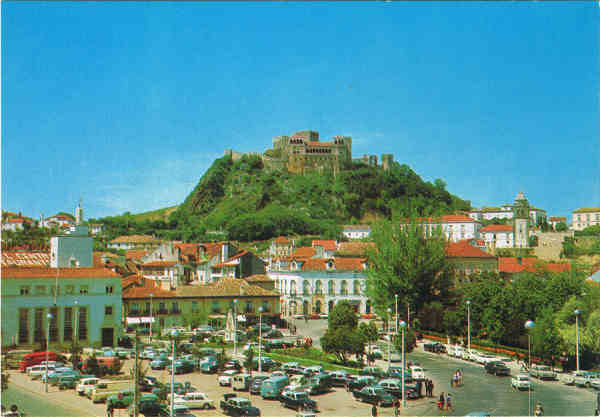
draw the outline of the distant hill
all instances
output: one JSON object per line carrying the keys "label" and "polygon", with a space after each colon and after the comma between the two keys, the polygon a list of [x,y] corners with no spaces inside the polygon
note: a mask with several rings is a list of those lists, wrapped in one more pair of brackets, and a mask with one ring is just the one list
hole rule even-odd
{"label": "distant hill", "polygon": [[318,234],[337,238],[343,224],[401,216],[446,214],[461,210],[470,210],[470,203],[446,191],[444,182],[438,179],[433,183],[423,181],[410,167],[394,162],[388,171],[356,162],[337,175],[315,173],[300,175],[264,169],[260,156],[246,155],[235,162],[228,156],[217,159],[180,206],[171,213],[169,223],[184,234],[190,236],[218,231],[227,231],[230,239],[243,241],[264,240],[278,235],[299,234]]}
{"label": "distant hill", "polygon": [[131,215],[135,221],[155,221],[159,220],[168,221],[170,214],[177,210],[179,208],[179,204],[175,206],[169,207],[155,210]]}

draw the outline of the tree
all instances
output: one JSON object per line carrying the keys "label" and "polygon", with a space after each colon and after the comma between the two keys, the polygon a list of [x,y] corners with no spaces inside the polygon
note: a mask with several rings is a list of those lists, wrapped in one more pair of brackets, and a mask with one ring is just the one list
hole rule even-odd
{"label": "tree", "polygon": [[328,320],[328,328],[321,340],[321,345],[324,351],[328,353],[334,353],[342,363],[346,363],[347,359],[347,355],[355,354],[361,356],[364,352],[364,345],[365,341],[363,335],[357,328],[358,319],[354,311],[354,307],[347,301],[341,301],[335,305],[334,309],[330,312]]}
{"label": "tree", "polygon": [[358,329],[361,335],[364,342],[368,344],[367,360],[370,362],[372,361],[371,350],[371,344],[376,343],[379,338],[378,329],[374,322],[370,321],[369,323],[361,322]]}
{"label": "tree", "polygon": [[10,377],[11,376],[7,373],[3,373],[1,374],[0,387],[0,391],[4,391],[8,388],[8,384]]}
{"label": "tree", "polygon": [[[404,339],[405,344],[404,349],[405,349],[405,353],[409,353],[413,351],[416,345],[416,334],[413,328],[409,329],[405,328],[404,332],[405,334],[405,341]],[[398,352],[402,352],[402,335],[400,330],[397,335],[393,335],[393,339],[392,340],[394,345],[394,349]]]}
{"label": "tree", "polygon": [[388,307],[395,308],[395,293],[403,303],[408,303],[419,310],[424,304],[434,301],[447,301],[450,295],[449,291],[453,280],[453,270],[446,258],[446,242],[439,229],[430,230],[427,224],[422,224],[413,219],[405,222],[398,221],[394,222],[382,221],[375,226],[372,233],[376,248],[368,250],[367,289],[367,294],[372,301],[378,313],[384,316]]}
{"label": "tree", "polygon": [[558,222],[555,227],[555,231],[560,232],[564,232],[568,231],[568,227],[566,223],[564,222]]}
{"label": "tree", "polygon": [[331,329],[342,327],[347,327],[353,329],[357,327],[358,322],[358,318],[356,314],[353,305],[346,301],[342,301],[337,303],[334,307],[333,311],[328,315],[328,327]]}
{"label": "tree", "polygon": [[245,355],[245,359],[243,364],[244,366],[248,371],[250,375],[252,374],[252,370],[254,355],[254,350],[251,348],[246,351]]}
{"label": "tree", "polygon": [[559,356],[562,350],[562,346],[560,334],[554,320],[554,310],[549,306],[545,306],[541,313],[536,319],[535,326],[532,330],[532,349],[534,354],[545,359],[550,359]]}
{"label": "tree", "polygon": [[534,235],[530,235],[528,241],[528,246],[531,247],[537,247],[538,245],[538,236]]}

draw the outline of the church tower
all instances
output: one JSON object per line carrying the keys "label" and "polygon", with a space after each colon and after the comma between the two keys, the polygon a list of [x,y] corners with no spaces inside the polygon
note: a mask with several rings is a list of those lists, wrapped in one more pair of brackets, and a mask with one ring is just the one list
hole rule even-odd
{"label": "church tower", "polygon": [[516,198],[513,207],[513,222],[514,244],[514,248],[524,248],[528,247],[529,229],[529,203],[521,191]]}
{"label": "church tower", "polygon": [[81,198],[77,207],[76,206],[75,215],[76,225],[80,225],[83,221],[84,220],[83,215],[82,201]]}

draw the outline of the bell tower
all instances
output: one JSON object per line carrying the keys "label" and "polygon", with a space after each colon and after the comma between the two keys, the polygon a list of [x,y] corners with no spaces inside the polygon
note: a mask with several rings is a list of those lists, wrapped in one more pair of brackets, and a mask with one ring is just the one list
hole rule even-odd
{"label": "bell tower", "polygon": [[528,247],[529,229],[529,203],[522,192],[520,191],[515,200],[512,211],[513,211],[513,219],[514,247],[519,248],[523,248]]}

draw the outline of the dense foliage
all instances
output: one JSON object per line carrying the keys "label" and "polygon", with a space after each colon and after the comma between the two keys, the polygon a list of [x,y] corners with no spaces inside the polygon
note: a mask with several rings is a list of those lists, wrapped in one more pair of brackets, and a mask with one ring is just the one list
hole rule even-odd
{"label": "dense foliage", "polygon": [[394,163],[389,171],[360,164],[351,164],[348,169],[335,175],[328,173],[318,173],[299,175],[264,169],[260,156],[245,156],[234,162],[231,157],[227,156],[216,160],[184,202],[170,215],[169,220],[139,221],[129,213],[97,220],[104,223],[107,229],[106,240],[117,236],[137,233],[157,235],[164,238],[188,241],[195,240],[216,240],[226,238],[243,241],[264,240],[281,235],[317,235],[326,238],[337,238],[342,234],[340,225],[396,216],[405,216],[413,212],[423,216],[470,209],[469,203],[450,194],[446,189],[444,181],[426,182],[407,166]]}
{"label": "dense foliage", "polygon": [[49,250],[50,237],[58,235],[58,230],[55,228],[45,228],[31,227],[29,224],[25,223],[23,229],[17,229],[16,231],[6,230],[2,232],[2,249],[5,250],[17,249],[38,250]]}
{"label": "dense foliage", "polygon": [[321,338],[321,345],[324,352],[335,354],[342,363],[346,363],[348,355],[353,355],[362,356],[364,352],[365,339],[364,334],[361,330],[357,328],[358,318],[354,310],[354,306],[347,301],[340,301],[334,307],[328,318],[328,329]]}

